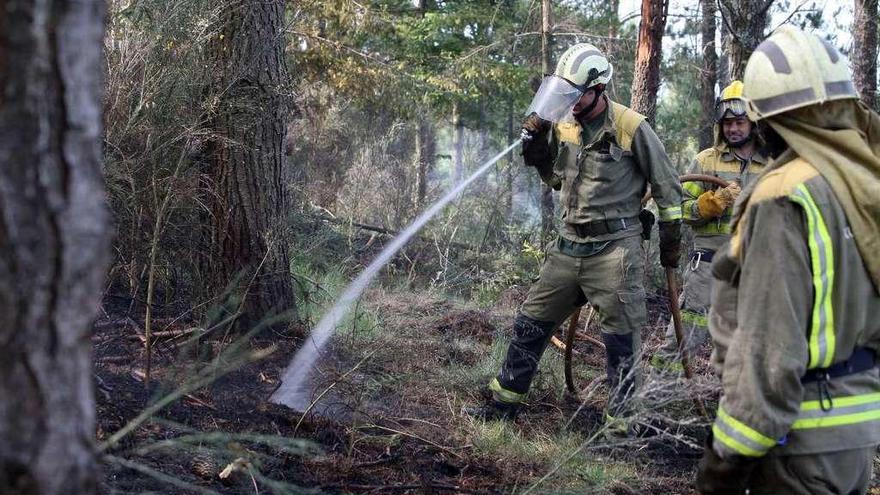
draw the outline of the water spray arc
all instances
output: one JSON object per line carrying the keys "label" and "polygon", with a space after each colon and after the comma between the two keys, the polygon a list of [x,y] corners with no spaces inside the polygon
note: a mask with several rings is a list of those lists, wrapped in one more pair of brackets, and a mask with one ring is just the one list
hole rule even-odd
{"label": "water spray arc", "polygon": [[307,381],[320,353],[347,312],[385,265],[424,225],[473,182],[485,173],[500,159],[505,156],[521,142],[521,138],[516,140],[484,164],[469,177],[457,185],[420,215],[404,230],[394,238],[345,290],[340,297],[314,328],[306,341],[293,358],[284,373],[281,384],[270,398],[271,402],[301,410],[308,405],[311,398]]}

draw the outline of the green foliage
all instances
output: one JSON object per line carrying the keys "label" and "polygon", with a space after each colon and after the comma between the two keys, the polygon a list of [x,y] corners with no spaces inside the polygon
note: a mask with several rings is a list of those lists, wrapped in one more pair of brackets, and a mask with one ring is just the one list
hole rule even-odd
{"label": "green foliage", "polygon": [[477,305],[483,307],[490,306],[495,303],[500,293],[515,286],[527,286],[537,277],[545,253],[537,246],[526,240],[522,243],[522,248],[518,253],[504,252],[491,260],[486,277],[479,280],[473,292],[472,298]]}
{"label": "green foliage", "polygon": [[[198,273],[199,236],[202,211],[196,200],[204,185],[199,178],[198,157],[204,136],[201,128],[208,106],[203,94],[204,83],[209,75],[205,62],[207,42],[214,36],[219,7],[210,2],[186,0],[139,0],[130,2],[112,1],[109,6],[108,35],[105,40],[107,68],[104,114],[105,131],[104,172],[108,190],[108,201],[117,226],[116,258],[110,279],[135,297],[140,297],[148,267],[157,273],[159,302],[188,301],[187,293]],[[155,264],[150,263],[148,254],[152,241],[160,246]]]}
{"label": "green foliage", "polygon": [[694,48],[683,43],[673,47],[671,56],[665,60],[662,69],[667,79],[663,89],[663,97],[659,101],[656,122],[656,130],[673,162],[682,174],[698,151],[698,135],[701,124],[700,88],[698,75],[700,60]]}

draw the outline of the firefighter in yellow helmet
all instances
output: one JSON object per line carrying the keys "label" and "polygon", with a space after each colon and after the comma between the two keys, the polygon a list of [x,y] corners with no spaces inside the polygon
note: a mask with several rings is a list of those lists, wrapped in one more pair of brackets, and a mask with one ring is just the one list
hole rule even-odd
{"label": "firefighter in yellow helmet", "polygon": [[[804,494],[829,493],[864,494],[870,483],[874,453],[880,441],[880,378],[876,361],[880,343],[880,117],[858,100],[844,57],[824,39],[785,25],[758,46],[745,68],[744,91],[750,117],[759,122],[772,150],[773,162],[738,204],[731,240],[712,264],[716,292],[731,294],[730,300],[713,300],[709,326],[715,346],[713,361],[721,372],[723,391],[710,437],[696,477],[699,493]],[[719,303],[736,310],[727,315],[715,313]]]}
{"label": "firefighter in yellow helmet", "polygon": [[541,357],[555,328],[588,299],[598,315],[607,354],[606,371],[610,391],[607,425],[623,435],[627,431],[626,408],[635,385],[634,373],[640,328],[645,324],[644,261],[641,243],[643,228],[640,217],[641,199],[649,184],[659,208],[661,263],[665,266],[678,266],[681,213],[681,189],[665,149],[643,116],[609,99],[604,91],[612,76],[612,66],[598,48],[586,43],[573,45],[560,57],[555,73],[545,78],[535,97],[523,127],[523,154],[526,165],[535,167],[543,180],[559,191],[562,226],[559,238],[549,247],[539,280],[532,286],[513,327],[514,336],[498,375],[489,383],[493,398],[486,406],[465,410],[470,414],[487,418],[512,418],[524,402]]}
{"label": "firefighter in yellow helmet", "polygon": [[[757,144],[755,124],[747,118],[745,102],[742,98],[743,83],[737,79],[724,88],[715,108],[714,145],[698,153],[687,173],[709,175],[721,178],[730,184],[724,189],[710,183],[690,182],[683,184],[684,196],[682,204],[683,219],[694,231],[694,245],[684,272],[683,292],[680,299],[684,338],[683,351],[690,355],[708,339],[707,317],[710,305],[711,275],[711,263],[716,250],[729,239],[734,204],[742,189],[757,178],[767,162]],[[683,371],[673,324],[671,320],[667,327],[664,346],[651,357],[650,364],[655,370],[678,372]]]}

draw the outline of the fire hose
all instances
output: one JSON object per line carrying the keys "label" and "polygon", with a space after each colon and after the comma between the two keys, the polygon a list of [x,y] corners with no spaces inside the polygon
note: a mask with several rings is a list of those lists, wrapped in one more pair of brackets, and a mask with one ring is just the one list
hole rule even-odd
{"label": "fire hose", "polygon": [[[684,348],[684,338],[678,296],[679,291],[674,268],[666,267],[665,271],[669,296],[669,306],[673,319],[673,323],[679,354],[686,379],[693,380],[693,372],[686,352]],[[569,393],[577,395],[571,368],[572,349],[580,315],[580,308],[576,308],[570,319],[564,345],[560,346],[564,352],[564,369],[566,386]],[[686,174],[679,177],[681,183],[697,181],[711,183],[725,188],[730,183],[716,176],[701,174]],[[701,400],[695,396],[694,402],[701,415],[708,418],[708,414]],[[644,205],[651,197],[649,192],[642,201]],[[591,310],[590,318],[594,312]],[[590,323],[588,318],[586,325]]]}

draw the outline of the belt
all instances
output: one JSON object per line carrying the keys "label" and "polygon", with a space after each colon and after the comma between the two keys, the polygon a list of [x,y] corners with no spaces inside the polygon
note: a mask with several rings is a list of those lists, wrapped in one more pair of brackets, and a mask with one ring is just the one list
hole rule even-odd
{"label": "belt", "polygon": [[695,249],[691,254],[691,260],[698,262],[711,262],[715,251],[706,249]]}
{"label": "belt", "polygon": [[800,380],[803,384],[845,376],[869,370],[877,366],[876,354],[874,350],[862,347],[855,348],[849,359],[827,368],[808,370]]}
{"label": "belt", "polygon": [[577,233],[579,237],[589,237],[614,233],[625,229],[632,225],[640,225],[640,221],[637,215],[636,217],[612,219],[600,220],[578,224],[571,224]]}
{"label": "belt", "polygon": [[712,263],[711,262],[715,251],[706,249],[696,249],[691,253],[690,262],[690,270],[697,270],[701,263],[702,262]]}

